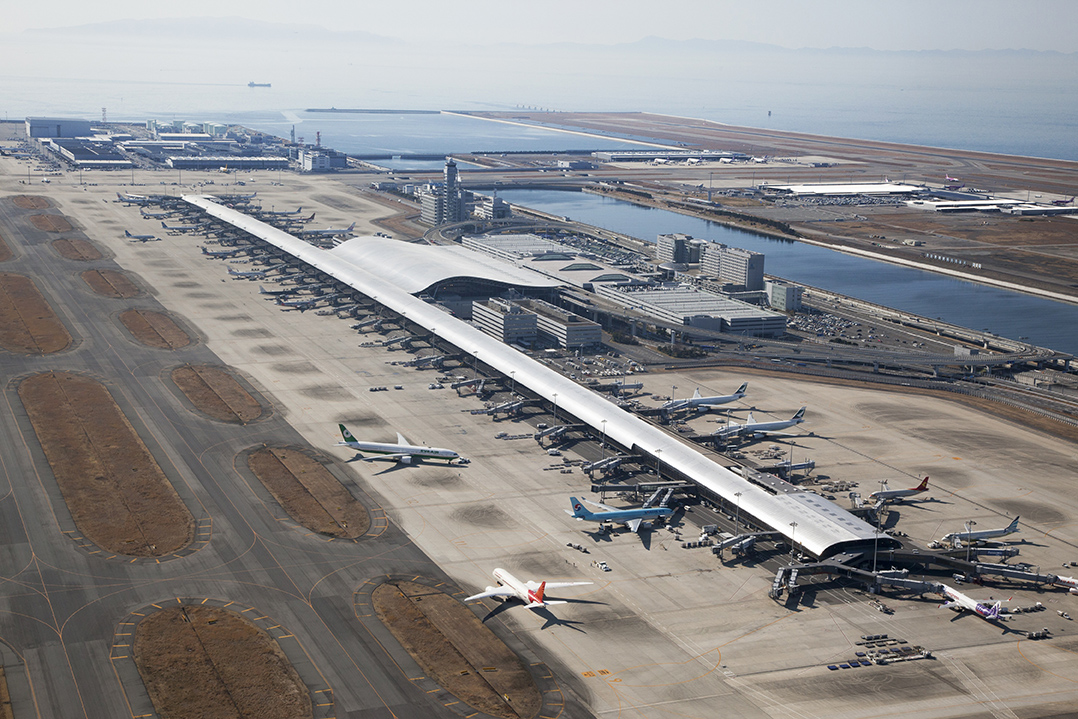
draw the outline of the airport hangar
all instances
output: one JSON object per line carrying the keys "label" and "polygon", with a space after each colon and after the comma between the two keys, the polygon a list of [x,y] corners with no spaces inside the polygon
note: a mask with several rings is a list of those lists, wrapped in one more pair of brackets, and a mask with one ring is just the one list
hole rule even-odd
{"label": "airport hangar", "polygon": [[[899,542],[821,496],[782,482],[769,483],[769,489],[741,477],[665,431],[622,409],[591,390],[549,368],[430,303],[413,295],[440,281],[466,277],[506,285],[506,278],[536,283],[534,276],[524,276],[521,270],[489,258],[472,262],[454,248],[430,247],[372,237],[355,238],[325,251],[241,212],[218,204],[211,196],[189,195],[182,198],[212,216],[270,245],[360,293],[500,373],[588,427],[636,455],[653,458],[661,472],[698,487],[703,498],[740,515],[785,537],[792,545],[819,559],[843,553],[871,550],[878,540],[881,549],[897,548]],[[537,286],[550,286],[546,277]]]}

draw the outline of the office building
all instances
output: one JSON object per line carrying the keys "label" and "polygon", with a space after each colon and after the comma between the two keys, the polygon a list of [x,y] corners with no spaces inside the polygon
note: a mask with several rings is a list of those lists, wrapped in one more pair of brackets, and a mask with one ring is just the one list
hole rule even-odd
{"label": "office building", "polygon": [[501,298],[492,298],[488,300],[476,300],[472,302],[472,321],[483,331],[507,344],[517,344],[529,347],[536,343],[538,318],[536,314],[528,311],[516,303]]}

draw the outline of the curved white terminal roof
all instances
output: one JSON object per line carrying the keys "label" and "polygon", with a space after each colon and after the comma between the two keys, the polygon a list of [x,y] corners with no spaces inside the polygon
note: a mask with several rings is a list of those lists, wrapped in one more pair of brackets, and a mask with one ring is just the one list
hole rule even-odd
{"label": "curved white terminal roof", "polygon": [[873,527],[834,504],[812,493],[796,491],[775,495],[713,461],[698,450],[611,403],[607,399],[539,363],[468,324],[415,297],[391,281],[351,261],[344,253],[322,250],[240,212],[221,206],[202,196],[185,196],[185,200],[214,216],[277,247],[387,307],[507,376],[514,375],[515,381],[598,431],[605,424],[606,435],[621,445],[651,457],[721,497],[786,536],[815,556],[832,555],[846,544],[871,541],[876,535]]}
{"label": "curved white terminal roof", "polygon": [[544,289],[558,287],[562,283],[525,268],[521,268],[489,256],[459,246],[433,246],[377,237],[357,237],[349,240],[329,251],[334,255],[389,281],[410,294],[420,293],[437,283],[453,279],[478,279],[500,284]]}

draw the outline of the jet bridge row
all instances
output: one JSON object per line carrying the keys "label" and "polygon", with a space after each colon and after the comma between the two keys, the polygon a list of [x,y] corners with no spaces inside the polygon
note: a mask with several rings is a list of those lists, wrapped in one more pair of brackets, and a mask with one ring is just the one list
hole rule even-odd
{"label": "jet bridge row", "polygon": [[[230,224],[290,254],[314,268],[347,285],[464,352],[481,358],[483,363],[524,386],[546,402],[557,403],[558,411],[598,432],[605,426],[605,436],[636,454],[653,458],[661,471],[696,484],[706,499],[732,508],[736,503],[741,514],[784,535],[796,546],[817,557],[871,544],[877,535],[874,527],[816,494],[795,490],[777,491],[749,482],[663,430],[615,406],[595,393],[438,308],[419,299],[377,273],[378,267],[368,269],[350,262],[342,248],[365,239],[352,239],[330,250],[320,249],[243,213],[218,204],[203,196],[185,196],[185,200],[212,216]],[[879,544],[890,548],[894,540],[881,533]]]}

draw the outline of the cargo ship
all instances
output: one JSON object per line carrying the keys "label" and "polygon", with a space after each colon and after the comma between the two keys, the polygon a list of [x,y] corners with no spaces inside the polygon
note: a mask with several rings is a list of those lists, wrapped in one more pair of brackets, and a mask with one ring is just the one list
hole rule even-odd
{"label": "cargo ship", "polygon": [[252,81],[248,83],[248,87],[253,88],[259,87],[263,87],[267,88],[271,87],[271,83],[257,83]]}

